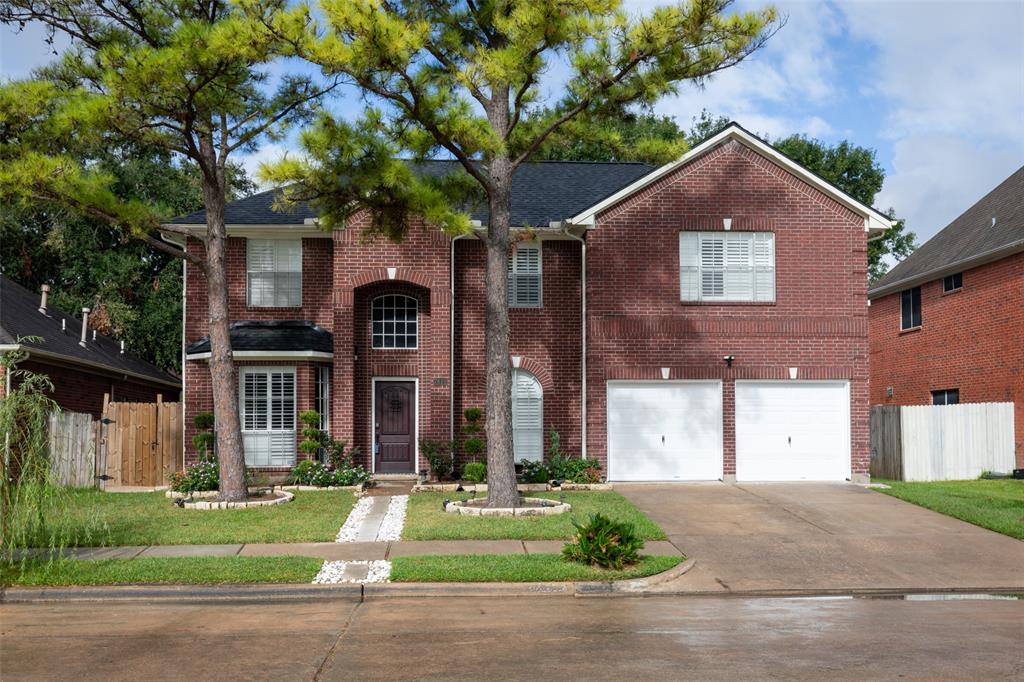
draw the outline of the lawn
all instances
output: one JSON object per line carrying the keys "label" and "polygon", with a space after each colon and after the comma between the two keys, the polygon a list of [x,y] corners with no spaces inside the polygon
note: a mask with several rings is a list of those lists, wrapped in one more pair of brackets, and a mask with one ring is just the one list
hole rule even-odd
{"label": "lawn", "polygon": [[[575,534],[573,523],[585,521],[592,513],[600,512],[613,519],[631,522],[645,540],[663,540],[666,536],[661,529],[621,495],[614,492],[565,492],[565,501],[572,505],[572,511],[562,515],[522,517],[488,517],[455,515],[442,511],[443,499],[467,499],[469,495],[448,493],[417,493],[411,496],[404,530],[402,540],[484,540],[505,539],[528,540],[567,540]],[[531,496],[559,499],[559,493],[530,493]]]}
{"label": "lawn", "polygon": [[323,563],[320,559],[292,556],[275,557],[203,557],[90,560],[64,560],[52,562],[29,562],[22,571],[20,565],[0,565],[0,584],[27,586],[115,585],[136,584],[192,584],[311,583]]}
{"label": "lawn", "polygon": [[557,554],[472,555],[397,557],[392,560],[391,581],[396,582],[543,582],[566,581],[602,581],[645,577],[668,570],[682,561],[682,556],[645,556],[639,563],[622,570],[610,570],[567,561]]}
{"label": "lawn", "polygon": [[916,482],[874,481],[892,486],[888,489],[876,489],[877,491],[1024,541],[1024,480],[971,480],[964,481]]}
{"label": "lawn", "polygon": [[[281,505],[235,510],[200,511],[177,508],[163,493],[105,493],[93,490],[70,490],[67,497],[67,503],[58,518],[49,519],[63,534],[65,546],[258,543],[332,541],[347,517],[356,499],[350,491],[297,491],[293,501]],[[38,536],[33,544],[40,547],[50,546],[49,538]]]}

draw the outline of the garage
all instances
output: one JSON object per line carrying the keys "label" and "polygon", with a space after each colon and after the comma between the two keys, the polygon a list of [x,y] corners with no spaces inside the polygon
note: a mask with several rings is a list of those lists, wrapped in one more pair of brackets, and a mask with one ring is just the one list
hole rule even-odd
{"label": "garage", "polygon": [[850,477],[850,399],[848,382],[818,381],[736,381],[736,476],[738,481],[841,481]]}
{"label": "garage", "polygon": [[722,478],[722,389],[719,381],[686,381],[632,382],[610,381],[607,388],[608,434],[608,478],[614,481],[716,480]]}

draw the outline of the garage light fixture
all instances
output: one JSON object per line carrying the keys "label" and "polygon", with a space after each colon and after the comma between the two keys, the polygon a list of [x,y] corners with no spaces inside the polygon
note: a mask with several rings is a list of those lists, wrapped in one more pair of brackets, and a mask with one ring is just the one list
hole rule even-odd
{"label": "garage light fixture", "polygon": [[732,364],[735,359],[735,355],[727,355],[723,357],[723,361],[726,363],[728,368],[732,368]]}

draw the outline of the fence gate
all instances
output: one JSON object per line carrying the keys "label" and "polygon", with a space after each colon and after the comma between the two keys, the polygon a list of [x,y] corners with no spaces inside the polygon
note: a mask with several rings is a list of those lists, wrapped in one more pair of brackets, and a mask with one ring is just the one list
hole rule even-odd
{"label": "fence gate", "polygon": [[110,477],[105,483],[109,486],[160,486],[168,484],[171,474],[181,469],[183,437],[182,403],[152,403],[111,402],[106,404],[103,422],[103,445],[99,469]]}

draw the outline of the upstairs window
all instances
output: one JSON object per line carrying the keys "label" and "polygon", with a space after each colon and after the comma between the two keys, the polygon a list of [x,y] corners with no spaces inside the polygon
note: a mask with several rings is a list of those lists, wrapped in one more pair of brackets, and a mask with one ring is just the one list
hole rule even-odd
{"label": "upstairs window", "polygon": [[761,301],[770,302],[775,300],[775,253],[774,234],[767,232],[687,232],[680,232],[680,288],[682,301]]}
{"label": "upstairs window", "polygon": [[249,307],[301,307],[302,271],[302,239],[247,239],[247,299]]}
{"label": "upstairs window", "polygon": [[418,336],[418,303],[415,298],[404,295],[390,294],[376,297],[372,303],[372,347],[376,349],[416,349]]}
{"label": "upstairs window", "polygon": [[921,326],[922,322],[921,307],[921,287],[915,287],[901,292],[901,330],[905,330],[915,328]]}
{"label": "upstairs window", "polygon": [[959,404],[959,389],[944,389],[931,392],[933,405],[954,405]]}
{"label": "upstairs window", "polygon": [[946,293],[957,290],[962,288],[963,284],[962,279],[962,273],[957,273],[948,275],[943,278],[943,291]]}
{"label": "upstairs window", "polygon": [[530,307],[537,308],[542,307],[542,262],[541,248],[539,244],[520,244],[510,255],[508,265],[508,306],[513,307]]}

